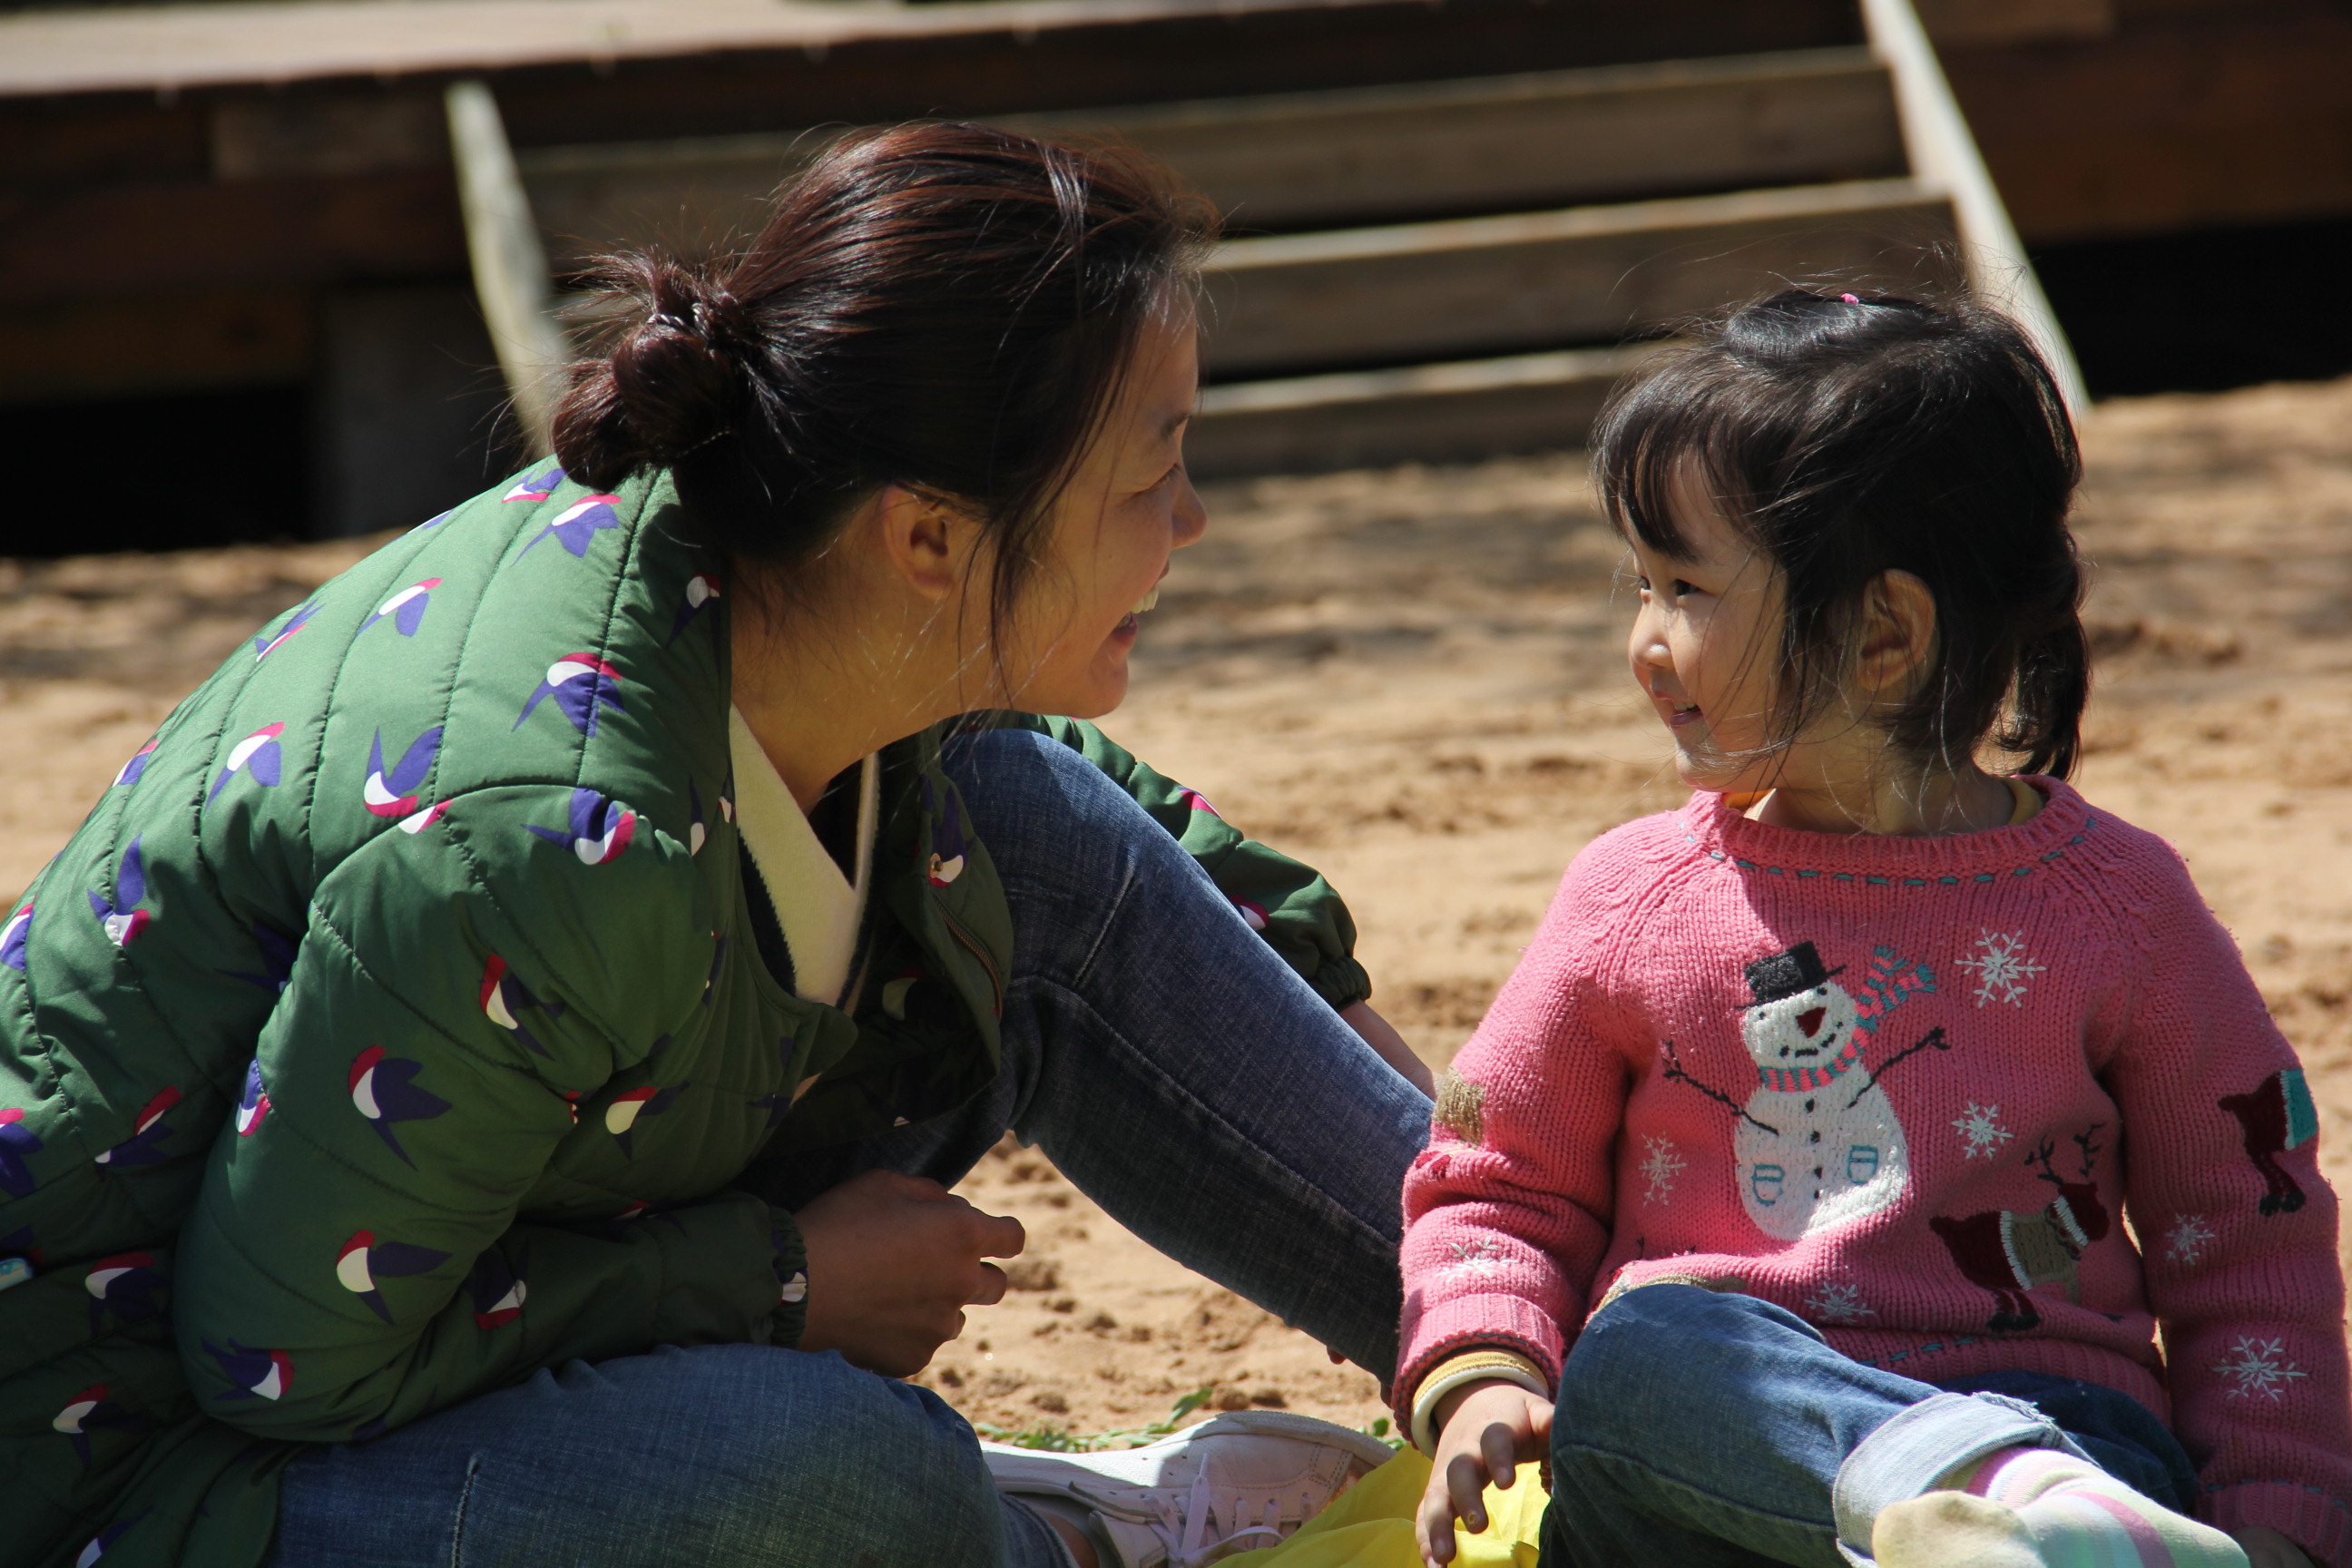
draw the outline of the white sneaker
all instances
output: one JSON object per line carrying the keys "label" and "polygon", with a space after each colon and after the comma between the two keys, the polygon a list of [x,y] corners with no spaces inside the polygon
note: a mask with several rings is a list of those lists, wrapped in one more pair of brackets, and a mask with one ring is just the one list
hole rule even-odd
{"label": "white sneaker", "polygon": [[1276,1544],[1321,1510],[1347,1485],[1394,1456],[1386,1442],[1334,1424],[1284,1412],[1254,1411],[1222,1415],[1138,1448],[1090,1454],[1055,1454],[985,1442],[980,1446],[1000,1492],[1074,1505],[1090,1512],[1095,1536],[1117,1555],[1102,1568],[1199,1568],[1228,1555]]}

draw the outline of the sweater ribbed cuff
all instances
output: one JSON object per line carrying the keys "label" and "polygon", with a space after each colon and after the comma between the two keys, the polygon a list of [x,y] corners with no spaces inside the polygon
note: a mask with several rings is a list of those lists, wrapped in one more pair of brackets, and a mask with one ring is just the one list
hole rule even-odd
{"label": "sweater ribbed cuff", "polygon": [[805,1325],[808,1280],[804,1243],[795,1221],[788,1212],[772,1207],[773,1256],[772,1262],[780,1300],[771,1314],[771,1344],[783,1348],[797,1348]]}
{"label": "sweater ribbed cuff", "polygon": [[2280,1482],[2256,1482],[2226,1487],[2203,1498],[2198,1511],[2203,1521],[2226,1532],[2254,1525],[2267,1525],[2298,1544],[2323,1568],[2352,1568],[2352,1516],[2342,1502],[2304,1486]]}
{"label": "sweater ribbed cuff", "polygon": [[1439,1434],[1434,1424],[1435,1408],[1446,1394],[1469,1384],[1490,1381],[1510,1383],[1544,1400],[1552,1396],[1541,1369],[1529,1358],[1508,1349],[1487,1347],[1465,1352],[1442,1362],[1426,1374],[1414,1396],[1408,1429],[1412,1443],[1422,1453],[1433,1457]]}
{"label": "sweater ribbed cuff", "polygon": [[1408,1295],[1402,1336],[1402,1352],[1391,1393],[1399,1417],[1407,1423],[1421,1383],[1437,1364],[1456,1353],[1483,1349],[1507,1348],[1525,1356],[1542,1372],[1548,1387],[1567,1352],[1567,1342],[1551,1318],[1534,1303],[1504,1290],[1465,1295],[1425,1306]]}

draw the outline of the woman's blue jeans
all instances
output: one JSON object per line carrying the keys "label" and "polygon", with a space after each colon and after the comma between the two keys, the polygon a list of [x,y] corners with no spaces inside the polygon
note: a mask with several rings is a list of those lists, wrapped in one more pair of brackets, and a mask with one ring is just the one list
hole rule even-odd
{"label": "woman's blue jeans", "polygon": [[[873,1166],[957,1182],[1009,1128],[1044,1150],[1080,1190],[1141,1237],[1385,1378],[1396,1361],[1402,1176],[1425,1139],[1430,1107],[1269,950],[1175,842],[1079,754],[1033,732],[994,731],[957,742],[948,762],[1007,888],[1016,931],[1001,1078],[965,1108],[867,1141],[812,1169],[811,1193]],[[837,1357],[754,1346],[699,1346],[540,1372],[522,1385],[476,1398],[366,1444],[321,1447],[288,1468],[273,1561],[293,1568],[614,1568],[694,1563],[698,1568],[1062,1568],[1067,1554],[1034,1512],[997,1499],[969,1426],[930,1392],[852,1368]]]}
{"label": "woman's blue jeans", "polygon": [[2186,1512],[2196,1498],[2194,1467],[2158,1417],[2122,1393],[2060,1377],[2001,1372],[1937,1386],[1854,1362],[1830,1348],[1812,1327],[1782,1309],[1750,1297],[1664,1283],[1626,1292],[1592,1317],[1572,1348],[1561,1377],[1551,1442],[1552,1500],[1542,1530],[1544,1568],[1753,1568],[1778,1563],[1834,1568],[1869,1562],[1870,1527],[1881,1507],[1924,1493],[1948,1471],[2006,1447],[2063,1447],[2163,1504]]}

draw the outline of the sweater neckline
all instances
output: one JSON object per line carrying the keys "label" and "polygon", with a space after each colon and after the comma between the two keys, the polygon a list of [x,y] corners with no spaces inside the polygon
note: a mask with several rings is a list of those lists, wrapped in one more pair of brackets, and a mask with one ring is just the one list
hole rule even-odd
{"label": "sweater neckline", "polygon": [[1698,791],[1677,815],[1685,836],[1696,851],[1744,871],[1769,875],[1907,884],[1990,880],[2004,875],[2021,875],[2061,859],[2093,830],[2097,819],[2079,793],[2064,782],[2046,776],[2028,776],[2026,783],[2047,797],[2043,808],[2024,824],[1947,836],[1841,835],[1787,828],[1749,820],[1718,794]]}

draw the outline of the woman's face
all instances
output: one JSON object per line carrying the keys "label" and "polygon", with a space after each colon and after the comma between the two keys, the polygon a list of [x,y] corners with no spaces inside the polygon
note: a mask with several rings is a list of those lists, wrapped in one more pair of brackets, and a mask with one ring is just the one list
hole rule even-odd
{"label": "woman's face", "polygon": [[1089,718],[1109,712],[1124,699],[1129,682],[1128,658],[1172,552],[1202,538],[1206,515],[1182,465],[1181,440],[1197,395],[1196,328],[1188,317],[1145,328],[1124,390],[1049,516],[1045,553],[1006,630],[1003,661],[1011,705],[1031,711]]}

